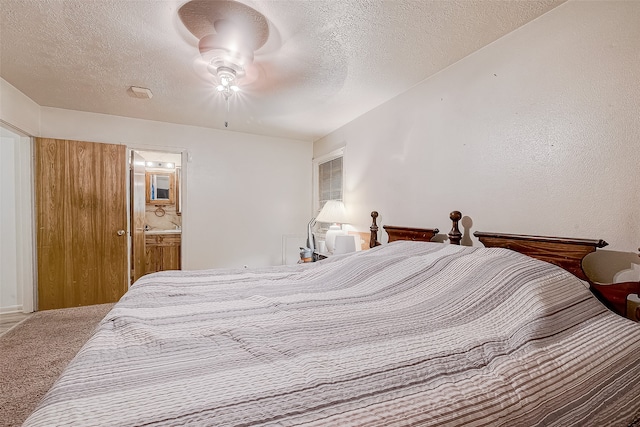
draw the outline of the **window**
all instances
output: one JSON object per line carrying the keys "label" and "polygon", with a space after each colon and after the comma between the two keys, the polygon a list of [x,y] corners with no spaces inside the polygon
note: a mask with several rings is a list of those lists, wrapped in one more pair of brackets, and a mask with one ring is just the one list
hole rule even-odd
{"label": "window", "polygon": [[332,160],[319,164],[318,172],[319,178],[319,207],[322,208],[327,200],[338,200],[342,201],[342,181],[343,157],[339,157]]}
{"label": "window", "polygon": [[328,200],[338,200],[343,201],[343,184],[344,168],[343,164],[344,152],[344,147],[327,155],[314,160],[314,211],[316,216]]}

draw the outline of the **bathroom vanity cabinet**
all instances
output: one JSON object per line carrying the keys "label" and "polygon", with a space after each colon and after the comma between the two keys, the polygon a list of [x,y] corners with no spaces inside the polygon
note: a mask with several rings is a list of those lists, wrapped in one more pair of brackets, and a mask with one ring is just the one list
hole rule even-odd
{"label": "bathroom vanity cabinet", "polygon": [[145,261],[146,273],[169,270],[181,270],[181,233],[159,232],[145,232]]}

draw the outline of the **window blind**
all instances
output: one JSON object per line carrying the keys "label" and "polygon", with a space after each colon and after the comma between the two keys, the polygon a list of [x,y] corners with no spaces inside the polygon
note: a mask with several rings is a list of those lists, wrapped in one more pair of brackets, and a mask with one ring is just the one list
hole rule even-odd
{"label": "window blind", "polygon": [[319,206],[320,210],[328,200],[338,200],[343,201],[343,157],[341,156],[320,164],[318,165],[318,182],[319,186],[318,190],[319,200]]}

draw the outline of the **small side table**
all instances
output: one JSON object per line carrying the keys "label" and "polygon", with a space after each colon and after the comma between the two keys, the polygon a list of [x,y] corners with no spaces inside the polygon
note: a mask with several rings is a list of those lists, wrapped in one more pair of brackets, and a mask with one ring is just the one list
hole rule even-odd
{"label": "small side table", "polygon": [[331,256],[331,254],[327,252],[321,252],[315,251],[314,254],[314,261],[319,261],[327,258]]}

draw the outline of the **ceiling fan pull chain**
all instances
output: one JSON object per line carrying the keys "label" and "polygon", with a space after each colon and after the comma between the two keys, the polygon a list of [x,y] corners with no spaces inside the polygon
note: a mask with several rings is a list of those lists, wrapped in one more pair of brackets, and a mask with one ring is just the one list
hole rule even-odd
{"label": "ceiling fan pull chain", "polygon": [[225,96],[226,107],[225,124],[225,128],[229,127],[228,126],[228,121],[229,111],[230,107],[229,96]]}

